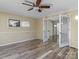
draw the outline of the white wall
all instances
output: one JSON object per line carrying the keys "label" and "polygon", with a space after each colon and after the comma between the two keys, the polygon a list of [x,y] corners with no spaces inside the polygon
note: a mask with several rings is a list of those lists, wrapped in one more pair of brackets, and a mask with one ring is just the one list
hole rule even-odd
{"label": "white wall", "polygon": [[[79,21],[75,20],[75,16],[78,15],[78,10],[68,10],[68,11],[60,13],[61,14],[69,15],[70,17],[70,22],[71,20],[70,27],[71,27],[70,32],[71,30],[70,35],[71,33],[69,43],[70,47],[78,48],[78,22]],[[44,18],[47,19],[47,18],[52,19],[52,17],[54,21],[55,20],[54,17],[57,19],[57,15],[60,15],[58,14],[54,15],[51,15]]]}
{"label": "white wall", "polygon": [[75,18],[76,15],[78,15],[78,11],[76,10],[71,11],[66,13],[67,14],[70,16],[71,25],[70,23],[71,29],[70,27],[71,35],[70,34],[71,37],[70,42],[70,46],[73,47],[78,48],[78,22]]}
{"label": "white wall", "polygon": [[[78,22],[75,18],[76,15],[78,15],[78,10],[68,10],[68,11],[60,13],[60,14],[69,15],[70,17],[70,22],[71,20],[70,27],[70,35],[71,33],[70,37],[69,42],[70,47],[78,48]],[[56,17],[54,15],[50,15],[50,16],[47,17],[49,18],[53,18],[53,16]],[[58,13],[57,15],[59,15]]]}
{"label": "white wall", "polygon": [[[14,15],[6,13],[0,13],[0,45],[11,44],[9,43],[18,42],[25,41],[35,39],[36,37],[36,32],[35,25],[35,21],[36,19],[31,18],[27,17]],[[14,19],[22,21],[29,21],[31,26],[28,28],[17,27],[11,28],[8,26],[8,19]]]}

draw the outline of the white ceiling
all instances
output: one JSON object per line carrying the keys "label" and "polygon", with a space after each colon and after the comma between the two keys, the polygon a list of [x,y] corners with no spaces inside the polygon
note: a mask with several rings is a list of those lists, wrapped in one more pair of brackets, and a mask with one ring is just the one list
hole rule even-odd
{"label": "white ceiling", "polygon": [[[0,11],[3,12],[13,13],[14,14],[26,16],[38,18],[41,18],[48,15],[57,13],[58,12],[64,11],[72,9],[77,9],[78,5],[77,7],[78,1],[76,0],[42,0],[42,3],[47,4],[53,4],[53,6],[49,9],[45,10],[44,9],[42,13],[37,12],[35,9],[31,11],[27,11],[27,9],[31,8],[30,7],[20,4],[25,1],[23,0],[0,0]],[[29,1],[33,1],[33,2],[37,0],[31,0]]]}

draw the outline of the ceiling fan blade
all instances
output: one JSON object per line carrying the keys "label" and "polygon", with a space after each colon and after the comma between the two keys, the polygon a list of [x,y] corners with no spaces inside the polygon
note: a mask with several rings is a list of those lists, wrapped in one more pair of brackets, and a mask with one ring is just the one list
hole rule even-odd
{"label": "ceiling fan blade", "polygon": [[34,3],[30,1],[24,0],[24,1],[29,3],[35,5]]}
{"label": "ceiling fan blade", "polygon": [[24,3],[21,3],[24,5],[33,6],[33,5],[28,4]]}
{"label": "ceiling fan blade", "polygon": [[36,2],[36,6],[39,6],[41,2],[41,0],[37,0]]}
{"label": "ceiling fan blade", "polygon": [[34,8],[31,8],[26,11],[30,11]]}
{"label": "ceiling fan blade", "polygon": [[27,0],[23,0],[26,2],[33,4],[34,3]]}
{"label": "ceiling fan blade", "polygon": [[39,8],[50,8],[50,6],[39,6]]}

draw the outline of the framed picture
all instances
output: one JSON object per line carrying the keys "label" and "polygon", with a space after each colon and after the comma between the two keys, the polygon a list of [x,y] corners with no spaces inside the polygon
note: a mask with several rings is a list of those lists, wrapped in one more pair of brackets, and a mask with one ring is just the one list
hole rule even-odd
{"label": "framed picture", "polygon": [[9,20],[9,27],[20,27],[20,20],[10,19]]}

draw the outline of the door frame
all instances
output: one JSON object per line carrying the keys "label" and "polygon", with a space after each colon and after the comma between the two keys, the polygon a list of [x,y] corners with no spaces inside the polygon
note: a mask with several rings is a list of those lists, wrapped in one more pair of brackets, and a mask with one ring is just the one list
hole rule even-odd
{"label": "door frame", "polygon": [[[51,17],[47,18],[48,17],[45,18],[44,16],[43,21],[43,42],[46,42],[48,40],[45,40],[44,35],[44,31],[45,31],[44,26],[45,24],[44,23],[45,19],[47,21],[51,20],[52,21],[57,18],[59,17],[58,16],[54,17],[50,18]],[[57,40],[57,44],[59,42],[58,38]]]}
{"label": "door frame", "polygon": [[[60,26],[59,35],[59,47],[63,47],[68,46],[70,45],[71,33],[71,20],[69,15],[65,15],[61,14],[60,16],[59,14],[59,23],[61,23],[61,21],[60,21],[62,16],[69,17],[68,24],[69,24],[68,29],[68,35],[69,33],[68,40],[69,38],[68,43],[62,44],[60,44],[61,38],[60,34],[61,28]],[[58,25],[61,26],[61,25],[62,24]]]}
{"label": "door frame", "polygon": [[[45,31],[48,29],[45,30],[45,27],[48,28],[46,27],[47,25],[47,22],[45,26],[45,23],[45,21],[48,21],[44,19],[43,18],[43,42],[47,42],[48,40],[48,38],[47,37],[45,38],[45,34],[44,33],[48,33]],[[48,36],[48,34],[46,34],[46,36]]]}
{"label": "door frame", "polygon": [[[59,14],[61,15],[58,15],[54,17],[50,18],[49,16],[49,18],[45,17],[43,19],[43,42],[45,42],[44,37],[44,20],[52,20],[56,18],[60,19],[60,16],[64,14]],[[69,18],[69,40],[68,45],[70,45],[71,33],[71,19],[69,15],[68,14]],[[59,37],[57,40],[57,44],[59,44]],[[64,45],[60,47],[66,46]]]}

